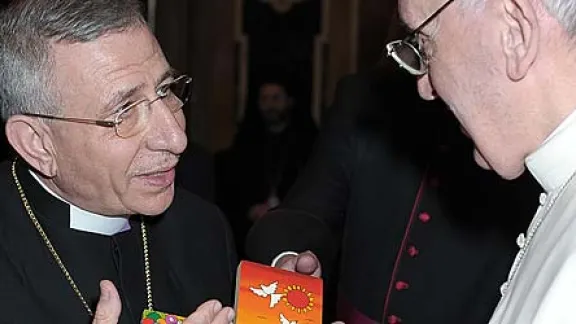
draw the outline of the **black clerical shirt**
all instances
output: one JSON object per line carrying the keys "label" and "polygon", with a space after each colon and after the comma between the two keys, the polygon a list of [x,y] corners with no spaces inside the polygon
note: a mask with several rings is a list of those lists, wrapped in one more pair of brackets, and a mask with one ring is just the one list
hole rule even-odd
{"label": "black clerical shirt", "polygon": [[[229,305],[231,301],[236,261],[232,240],[227,224],[217,208],[185,191],[177,189],[173,204],[164,214],[151,219],[146,219],[149,239],[153,300],[155,309],[184,316],[189,314],[204,301],[215,298]],[[10,172],[10,163],[2,163],[0,167],[0,251],[0,323],[21,323],[37,321],[48,323],[91,323],[91,318],[58,266],[25,211]],[[140,228],[140,216],[130,219],[130,230],[109,236],[70,229],[70,206],[46,192],[30,174],[22,162],[16,171],[35,214],[84,297],[94,311],[99,295],[99,282],[104,279],[113,281],[121,296],[123,309],[119,323],[139,323],[141,314],[146,305],[143,247]]]}

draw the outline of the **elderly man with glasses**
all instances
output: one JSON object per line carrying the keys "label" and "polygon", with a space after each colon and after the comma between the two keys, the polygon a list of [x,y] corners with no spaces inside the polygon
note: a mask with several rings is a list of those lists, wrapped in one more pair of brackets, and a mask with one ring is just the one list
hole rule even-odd
{"label": "elderly man with glasses", "polygon": [[[177,323],[177,317],[162,318],[156,311],[179,315],[193,314],[183,323],[229,323],[234,317],[233,309],[222,306],[231,303],[236,263],[232,238],[224,219],[217,208],[174,186],[175,167],[187,144],[183,107],[192,95],[192,78],[171,69],[140,13],[138,2],[133,0],[16,0],[0,14],[0,106],[7,137],[18,158],[0,166],[0,310],[2,323],[88,323],[94,318],[101,324],[108,314],[114,323]],[[94,317],[99,298],[104,306],[104,313]]]}
{"label": "elderly man with glasses", "polygon": [[491,324],[506,323],[576,323],[576,310],[573,306],[576,295],[576,151],[576,93],[574,89],[576,82],[576,55],[574,51],[576,30],[576,5],[570,0],[513,0],[491,1],[461,0],[457,1],[399,0],[399,10],[402,20],[415,31],[405,39],[391,43],[387,47],[389,56],[410,73],[417,76],[418,91],[423,99],[443,98],[475,144],[474,155],[479,166],[493,170],[506,179],[516,178],[527,168],[543,187],[538,210],[525,232],[517,236],[518,254],[501,289],[501,299],[491,319]]}

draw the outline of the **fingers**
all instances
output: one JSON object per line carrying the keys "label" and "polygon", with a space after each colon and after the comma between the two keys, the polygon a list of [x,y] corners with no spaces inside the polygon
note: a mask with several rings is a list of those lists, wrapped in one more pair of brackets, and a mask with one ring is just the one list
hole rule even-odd
{"label": "fingers", "polygon": [[105,280],[100,282],[100,287],[101,293],[94,317],[93,324],[117,324],[120,316],[122,304],[118,293],[112,282]]}
{"label": "fingers", "polygon": [[215,300],[211,300],[204,303],[198,307],[196,311],[189,316],[184,322],[184,324],[229,324],[233,320],[235,315],[233,309],[227,307],[223,307],[219,301]]}
{"label": "fingers", "polygon": [[319,261],[315,254],[310,251],[305,252],[297,255],[288,255],[284,256],[276,262],[275,266],[284,270],[296,272],[317,277],[321,277],[321,266]]}
{"label": "fingers", "polygon": [[195,312],[190,315],[184,322],[186,324],[196,324],[211,323],[212,319],[216,316],[216,314],[222,310],[222,305],[219,301],[215,300],[210,300],[200,305]]}
{"label": "fingers", "polygon": [[299,257],[296,255],[287,255],[283,257],[276,263],[276,267],[284,270],[291,271],[295,272],[296,270],[297,258]]}
{"label": "fingers", "polygon": [[321,274],[321,268],[320,263],[317,257],[312,252],[308,251],[298,255],[296,262],[295,268],[297,272],[308,275],[319,277]]}
{"label": "fingers", "polygon": [[229,307],[224,307],[216,316],[212,322],[210,323],[215,324],[229,324],[233,322],[235,317],[235,313],[233,309]]}

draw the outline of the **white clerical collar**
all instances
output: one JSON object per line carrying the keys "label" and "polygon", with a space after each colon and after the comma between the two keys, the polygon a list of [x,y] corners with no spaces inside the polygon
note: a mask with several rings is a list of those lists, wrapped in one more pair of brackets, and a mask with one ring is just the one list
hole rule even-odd
{"label": "white clerical collar", "polygon": [[109,217],[96,214],[82,209],[73,205],[62,198],[45,185],[34,172],[30,170],[29,172],[36,181],[50,194],[70,206],[70,228],[81,231],[110,236],[130,229],[130,224],[128,219],[124,217]]}
{"label": "white clerical collar", "polygon": [[574,111],[560,124],[536,151],[529,155],[526,159],[526,165],[531,173],[543,188],[546,194],[558,189],[567,182],[576,170],[576,111]]}

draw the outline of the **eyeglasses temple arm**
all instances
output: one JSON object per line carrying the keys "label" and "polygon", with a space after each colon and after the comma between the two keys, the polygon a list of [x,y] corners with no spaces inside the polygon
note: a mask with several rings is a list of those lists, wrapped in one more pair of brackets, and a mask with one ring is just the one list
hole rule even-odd
{"label": "eyeglasses temple arm", "polygon": [[92,119],[78,118],[62,117],[40,114],[31,113],[27,113],[24,115],[35,117],[45,118],[48,119],[65,121],[96,125],[104,127],[114,127],[116,122],[112,121],[100,120]]}

